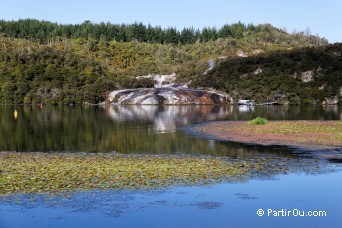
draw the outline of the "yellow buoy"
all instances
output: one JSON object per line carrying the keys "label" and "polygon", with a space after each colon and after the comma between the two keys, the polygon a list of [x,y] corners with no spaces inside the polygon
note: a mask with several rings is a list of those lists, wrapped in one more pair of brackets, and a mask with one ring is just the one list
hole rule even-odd
{"label": "yellow buoy", "polygon": [[14,118],[17,119],[18,115],[18,113],[16,109],[14,112]]}

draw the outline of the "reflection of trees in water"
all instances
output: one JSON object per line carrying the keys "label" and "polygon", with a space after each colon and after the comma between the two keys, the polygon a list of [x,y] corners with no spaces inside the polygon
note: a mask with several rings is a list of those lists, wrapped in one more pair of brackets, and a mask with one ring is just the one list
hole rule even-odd
{"label": "reflection of trees in water", "polygon": [[[167,153],[172,152],[200,152],[196,150],[198,143],[201,143],[203,149],[210,146],[203,146],[209,143],[198,139],[194,139],[189,143],[185,137],[180,137],[181,133],[176,131],[176,126],[181,126],[186,125],[191,122],[196,122],[208,119],[214,119],[221,115],[226,115],[225,107],[203,106],[193,106],[189,107],[183,106],[168,106],[164,107],[152,106],[117,106],[103,107],[99,106],[91,107],[72,107],[46,106],[41,109],[36,107],[28,106],[24,106],[16,107],[19,114],[16,120],[13,117],[13,113],[14,107],[6,106],[0,108],[1,122],[0,143],[2,150],[31,151],[78,151],[95,152],[99,151],[138,152]],[[169,133],[164,135],[159,133]]]}
{"label": "reflection of trees in water", "polygon": [[243,106],[238,106],[238,109],[240,113],[244,113],[247,112],[247,113],[249,112],[253,113],[255,111],[255,107],[254,106],[242,105]]}
{"label": "reflection of trees in water", "polygon": [[252,108],[237,107],[233,109],[231,114],[229,118],[231,120],[249,120],[255,118],[256,116],[260,116],[270,120],[342,120],[342,107],[334,105],[330,106],[282,106],[277,105],[273,106],[256,106]]}
{"label": "reflection of trees in water", "polygon": [[[73,151],[96,152],[116,151],[124,153],[137,152],[160,153],[197,153],[223,155],[228,155],[232,157],[249,156],[262,152],[260,148],[256,149],[245,147],[238,144],[225,144],[189,136],[183,132],[177,131],[177,127],[183,126],[208,120],[248,120],[258,115],[271,119],[341,119],[341,107],[335,106],[331,108],[319,106],[309,106],[305,107],[295,106],[283,106],[255,107],[255,111],[247,112],[240,112],[237,106],[141,106],[130,106],[45,106],[41,108],[34,106],[0,106],[0,150],[25,151]],[[18,112],[17,120],[12,116],[15,108]]]}
{"label": "reflection of trees in water", "polygon": [[130,133],[118,131],[111,135],[112,140],[117,142],[114,146],[118,152],[139,152],[162,153],[209,153],[214,151],[213,146],[205,140],[187,137],[183,133],[175,131],[177,127],[187,125],[194,122],[198,122],[208,120],[214,120],[220,117],[224,117],[229,116],[231,107],[207,106],[135,106],[109,106],[105,107],[109,117],[117,123],[126,123],[131,121],[144,123],[138,127],[133,123],[134,130],[130,131]]}

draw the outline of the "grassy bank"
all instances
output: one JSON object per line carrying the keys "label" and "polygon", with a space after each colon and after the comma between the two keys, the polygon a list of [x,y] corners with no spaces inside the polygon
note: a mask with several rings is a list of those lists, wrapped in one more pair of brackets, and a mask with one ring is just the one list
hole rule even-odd
{"label": "grassy bank", "polygon": [[342,147],[342,121],[270,121],[263,125],[256,125],[241,121],[229,121],[225,122],[212,123],[195,129],[207,133],[221,139],[245,143],[249,143],[265,145],[271,145],[276,144],[313,148],[329,148]]}

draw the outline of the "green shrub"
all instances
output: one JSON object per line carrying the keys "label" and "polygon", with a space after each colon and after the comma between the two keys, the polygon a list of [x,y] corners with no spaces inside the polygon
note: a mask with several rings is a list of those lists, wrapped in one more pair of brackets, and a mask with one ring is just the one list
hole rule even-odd
{"label": "green shrub", "polygon": [[258,125],[265,125],[267,123],[267,119],[259,117],[254,118],[253,120],[249,121],[249,124]]}

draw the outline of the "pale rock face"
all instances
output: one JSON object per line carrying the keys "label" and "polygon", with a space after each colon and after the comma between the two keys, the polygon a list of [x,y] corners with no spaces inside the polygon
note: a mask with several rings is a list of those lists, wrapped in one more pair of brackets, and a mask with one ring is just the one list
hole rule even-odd
{"label": "pale rock face", "polygon": [[137,76],[136,79],[150,78],[154,80],[157,83],[154,86],[157,88],[169,87],[169,86],[173,85],[176,79],[176,75],[177,74],[173,73],[169,75],[153,75]]}
{"label": "pale rock face", "polygon": [[136,104],[159,105],[172,105],[195,104],[221,104],[219,105],[229,104],[231,100],[230,96],[227,94],[219,92],[213,90],[195,89],[181,88],[170,87],[166,88],[160,88],[138,89],[129,89],[125,90],[113,91],[109,94],[108,99],[109,102],[117,104]]}
{"label": "pale rock face", "polygon": [[107,99],[111,101],[113,101],[118,97],[116,96],[122,92],[122,91],[126,91],[124,90],[117,90],[115,91],[114,91],[110,93],[109,94]]}
{"label": "pale rock face", "polygon": [[340,91],[339,95],[342,96],[342,86],[340,87]]}
{"label": "pale rock face", "polygon": [[298,75],[296,71],[293,76],[293,78],[295,78],[296,79]]}
{"label": "pale rock face", "polygon": [[142,100],[141,103],[143,105],[147,104],[158,105],[159,103],[158,99],[155,97],[149,97],[147,98]]}
{"label": "pale rock face", "polygon": [[323,105],[334,105],[338,104],[338,98],[336,95],[335,97],[329,98],[325,98],[323,102]]}
{"label": "pale rock face", "polygon": [[309,82],[313,80],[313,71],[305,71],[307,72],[302,72],[301,75],[301,80],[304,82]]}
{"label": "pale rock face", "polygon": [[[221,104],[219,105],[229,104],[232,100],[228,94],[216,91],[212,89],[196,89],[188,88],[188,84],[175,84],[176,77],[175,73],[168,75],[152,75],[140,76],[136,77],[137,79],[146,78],[151,78],[156,81],[154,88],[150,88],[128,89],[118,90],[110,92],[107,98],[107,102],[118,104],[132,104],[155,105],[172,105],[195,104]],[[209,62],[210,67],[214,67],[214,63]]]}
{"label": "pale rock face", "polygon": [[157,88],[161,88],[161,87],[169,85],[174,83],[176,79],[176,75],[177,74],[173,73],[169,75],[159,75],[159,76],[154,78],[154,80],[158,83],[154,86]]}
{"label": "pale rock face", "polygon": [[255,49],[257,50],[253,50],[252,52],[255,56],[256,55],[264,52],[260,49]]}
{"label": "pale rock face", "polygon": [[215,66],[215,61],[213,59],[209,59],[208,62],[209,68],[202,74],[205,75],[208,73],[208,72],[213,70]]}
{"label": "pale rock face", "polygon": [[324,84],[318,88],[320,89],[318,90],[323,90],[324,89],[326,85]]}
{"label": "pale rock face", "polygon": [[239,49],[238,51],[237,49],[236,55],[240,57],[248,57],[248,56],[243,50]]}
{"label": "pale rock face", "polygon": [[259,68],[254,71],[254,75],[256,75],[262,73],[264,71],[260,68]]}

